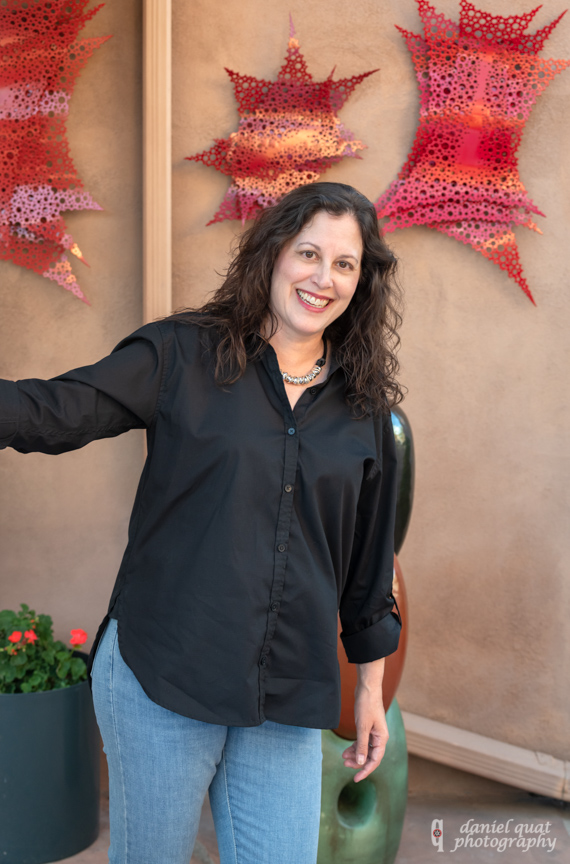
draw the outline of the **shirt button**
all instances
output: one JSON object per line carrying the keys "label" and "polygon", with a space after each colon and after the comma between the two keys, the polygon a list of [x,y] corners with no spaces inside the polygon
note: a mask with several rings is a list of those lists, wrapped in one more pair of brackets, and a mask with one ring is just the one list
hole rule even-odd
{"label": "shirt button", "polygon": [[274,602],[275,603],[272,603],[270,608],[272,612],[276,612],[278,608],[278,604]]}
{"label": "shirt button", "polygon": [[262,656],[260,660],[260,664],[261,666],[265,666],[267,661],[265,656]]}
{"label": "shirt button", "polygon": [[317,392],[317,388],[315,387],[311,387],[310,389],[309,387],[309,392],[313,395]]}
{"label": "shirt button", "polygon": [[293,486],[290,484],[288,484],[284,486],[285,492],[289,493],[293,490]]}
{"label": "shirt button", "polygon": [[290,435],[294,435],[296,431],[295,428],[292,427],[288,429],[288,434]]}
{"label": "shirt button", "polygon": [[286,548],[285,544],[279,544],[277,548],[279,552],[283,552],[287,549]]}

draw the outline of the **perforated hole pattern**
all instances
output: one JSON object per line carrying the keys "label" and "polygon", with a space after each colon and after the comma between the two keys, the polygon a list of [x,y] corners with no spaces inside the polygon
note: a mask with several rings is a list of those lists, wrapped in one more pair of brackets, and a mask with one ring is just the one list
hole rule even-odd
{"label": "perforated hole pattern", "polygon": [[88,303],[72,271],[67,251],[84,261],[80,249],[67,231],[61,213],[67,210],[101,209],[84,188],[72,161],[66,136],[66,123],[70,99],[77,77],[96,48],[109,38],[79,39],[78,35],[84,24],[96,14],[103,4],[85,12],[86,0],[0,0],[0,213],[0,258],[30,269],[54,281],[80,299]]}
{"label": "perforated hole pattern", "polygon": [[545,42],[564,14],[532,35],[525,33],[538,9],[524,15],[503,17],[481,12],[467,0],[461,0],[459,25],[442,16],[425,0],[416,0],[423,27],[423,36],[400,29],[413,58],[421,99],[419,124],[412,149],[399,176],[375,204],[380,217],[386,217],[384,232],[413,225],[427,225],[469,245],[508,273],[535,303],[522,270],[514,229],[519,224],[540,232],[531,216],[544,215],[531,200],[519,176],[517,153],[525,124],[536,101],[555,76],[569,65],[570,61],[539,58]]}
{"label": "perforated hole pattern", "polygon": [[208,224],[229,219],[240,219],[243,223],[261,210],[277,202],[291,189],[316,181],[324,170],[347,156],[356,157],[364,147],[340,121],[336,115],[357,85],[376,70],[336,81],[332,80],[332,73],[325,81],[315,82],[309,72],[292,25],[285,61],[274,83],[226,70],[232,82],[240,116],[238,130],[225,139],[218,139],[211,148],[197,155],[185,158],[213,167],[233,179],[218,211]]}

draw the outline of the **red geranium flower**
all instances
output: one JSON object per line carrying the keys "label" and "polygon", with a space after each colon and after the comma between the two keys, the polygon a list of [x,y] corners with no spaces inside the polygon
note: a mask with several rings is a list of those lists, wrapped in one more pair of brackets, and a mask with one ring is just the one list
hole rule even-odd
{"label": "red geranium flower", "polygon": [[34,643],[38,638],[38,637],[34,630],[29,630],[25,631],[24,635],[28,642]]}
{"label": "red geranium flower", "polygon": [[88,638],[88,634],[82,629],[74,629],[70,631],[71,635],[70,644],[74,646],[79,646],[84,644]]}
{"label": "red geranium flower", "polygon": [[22,637],[22,632],[20,631],[13,631],[11,635],[8,637],[8,641],[13,642],[11,643],[16,643],[20,641]]}

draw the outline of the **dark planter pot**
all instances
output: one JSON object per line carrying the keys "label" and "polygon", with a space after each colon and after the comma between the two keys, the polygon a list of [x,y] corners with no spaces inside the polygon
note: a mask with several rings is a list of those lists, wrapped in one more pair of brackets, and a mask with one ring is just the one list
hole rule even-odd
{"label": "dark planter pot", "polygon": [[[45,864],[70,857],[89,846],[98,838],[99,826],[100,740],[88,681],[67,688],[31,694],[0,694],[0,863],[5,864]],[[87,655],[77,652],[85,660]]]}

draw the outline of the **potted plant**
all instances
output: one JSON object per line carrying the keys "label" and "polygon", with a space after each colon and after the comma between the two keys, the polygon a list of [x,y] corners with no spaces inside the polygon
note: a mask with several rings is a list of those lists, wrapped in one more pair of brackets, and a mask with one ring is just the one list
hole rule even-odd
{"label": "potted plant", "polygon": [[99,774],[100,742],[85,663],[87,655],[76,650],[88,639],[84,630],[71,630],[70,647],[53,638],[52,619],[22,604],[19,612],[0,610],[0,860],[5,864],[45,864],[75,855],[97,839],[99,827]]}

